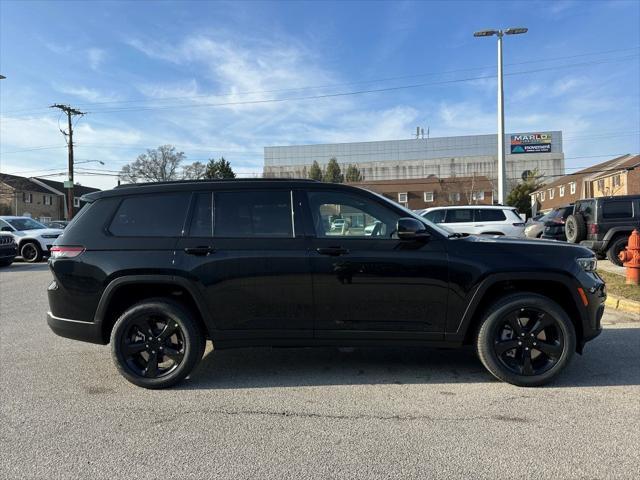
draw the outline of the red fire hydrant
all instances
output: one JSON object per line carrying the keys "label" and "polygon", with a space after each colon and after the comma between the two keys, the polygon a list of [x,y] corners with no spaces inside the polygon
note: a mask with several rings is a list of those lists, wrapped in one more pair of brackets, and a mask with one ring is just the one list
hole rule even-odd
{"label": "red fire hydrant", "polygon": [[619,257],[622,262],[624,267],[626,267],[626,284],[640,285],[640,233],[638,229],[634,229],[628,240],[627,249],[620,252]]}

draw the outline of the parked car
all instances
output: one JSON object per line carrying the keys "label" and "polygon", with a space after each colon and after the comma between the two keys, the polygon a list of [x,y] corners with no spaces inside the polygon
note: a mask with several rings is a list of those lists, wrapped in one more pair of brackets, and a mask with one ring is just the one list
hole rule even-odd
{"label": "parked car", "polygon": [[7,266],[12,264],[17,254],[17,248],[16,244],[12,235],[6,232],[0,232],[0,267]]}
{"label": "parked car", "polygon": [[572,214],[574,210],[574,205],[572,204],[567,206],[561,207],[553,210],[545,219],[543,230],[542,234],[540,238],[551,240],[566,241],[565,228],[565,223],[568,216]]}
{"label": "parked car", "polygon": [[61,220],[54,220],[56,221],[44,222],[43,221],[43,226],[44,224],[47,228],[51,228],[64,229],[69,223],[69,221]]}
{"label": "parked car", "polygon": [[467,234],[500,235],[520,237],[524,235],[525,224],[515,207],[480,205],[472,206],[460,206],[438,207],[426,209],[422,216],[431,222],[445,226],[449,231]]}
{"label": "parked car", "polygon": [[19,254],[24,261],[32,263],[40,261],[44,255],[48,255],[51,247],[55,239],[62,234],[62,230],[47,228],[42,224],[29,217],[11,216],[0,216],[0,230],[11,234],[17,244]]}
{"label": "parked car", "polygon": [[613,263],[621,267],[622,263],[618,257],[619,253],[626,247],[629,237],[634,228],[640,228],[640,195],[627,195],[592,198],[577,201],[574,208],[574,213],[566,219],[565,230],[567,241],[573,243],[578,243],[591,249],[599,255],[604,255]]}
{"label": "parked car", "polygon": [[334,219],[331,223],[331,230],[340,230],[344,228],[346,223],[346,221],[342,218],[336,218],[338,219]]}
{"label": "parked car", "polygon": [[537,215],[536,217],[532,217],[527,221],[525,226],[524,235],[529,238],[539,238],[542,234],[544,228],[544,224],[546,215]]}
{"label": "parked car", "polygon": [[[147,388],[169,387],[186,378],[202,357],[207,339],[218,349],[257,346],[339,346],[372,345],[455,347],[473,343],[484,366],[498,379],[522,386],[542,385],[557,376],[585,343],[600,334],[606,287],[595,271],[597,261],[591,250],[577,245],[502,237],[467,236],[451,232],[374,193],[351,186],[300,180],[236,180],[232,181],[182,182],[125,186],[84,196],[88,203],[55,243],[49,265],[54,278],[47,290],[50,310],[46,320],[53,331],[62,336],[111,346],[112,357],[121,374],[132,383]],[[342,236],[330,231],[329,212],[337,208],[381,224],[368,235],[345,232]]]}

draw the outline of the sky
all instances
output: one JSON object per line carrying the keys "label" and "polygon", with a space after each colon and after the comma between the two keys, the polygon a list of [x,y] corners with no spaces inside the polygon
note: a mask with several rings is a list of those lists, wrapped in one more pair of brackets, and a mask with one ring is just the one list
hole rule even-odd
{"label": "sky", "polygon": [[61,174],[66,168],[65,118],[49,105],[66,103],[87,113],[74,119],[76,181],[89,186],[112,188],[116,183],[115,173],[147,149],[170,143],[186,154],[186,163],[224,156],[238,174],[251,175],[262,171],[264,146],[400,139],[411,138],[417,125],[429,130],[431,137],[496,133],[496,37],[473,38],[474,30],[527,26],[528,34],[504,37],[506,132],[562,130],[567,172],[640,149],[640,1],[517,1],[271,2],[125,2],[46,2],[1,0],[0,5],[0,73],[7,78],[0,81],[0,172],[28,176]]}

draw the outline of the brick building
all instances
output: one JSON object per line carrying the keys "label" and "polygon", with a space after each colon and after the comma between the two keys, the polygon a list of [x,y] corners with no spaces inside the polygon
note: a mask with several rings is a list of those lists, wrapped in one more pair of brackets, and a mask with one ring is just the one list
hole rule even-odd
{"label": "brick building", "polygon": [[640,194],[640,155],[625,155],[592,166],[569,175],[565,175],[545,185],[531,194],[531,202],[538,212],[545,212],[551,209],[573,203],[577,200],[586,198],[635,194]]}
{"label": "brick building", "polygon": [[[44,222],[53,220],[66,219],[67,214],[65,189],[63,183],[34,177],[28,178],[19,176],[0,173],[0,215],[7,215],[28,216]],[[82,208],[83,202],[79,199],[82,195],[99,190],[94,188],[78,185],[74,186],[74,215]]]}
{"label": "brick building", "polygon": [[474,204],[491,205],[493,201],[493,187],[491,182],[484,176],[439,178],[432,176],[427,178],[415,179],[366,181],[349,184],[351,185],[371,190],[407,207],[414,210],[447,205],[469,205]]}

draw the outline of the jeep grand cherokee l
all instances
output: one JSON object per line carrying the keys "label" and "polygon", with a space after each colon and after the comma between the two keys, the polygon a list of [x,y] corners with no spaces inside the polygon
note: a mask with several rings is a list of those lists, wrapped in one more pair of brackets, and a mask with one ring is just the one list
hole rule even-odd
{"label": "jeep grand cherokee l", "polygon": [[[111,343],[112,358],[123,376],[136,385],[151,388],[168,387],[187,377],[202,357],[207,339],[218,349],[254,346],[475,346],[482,363],[496,378],[521,386],[541,385],[555,377],[584,345],[600,333],[606,287],[595,272],[596,260],[591,250],[575,245],[511,238],[468,236],[447,231],[382,196],[355,187],[300,180],[235,180],[182,182],[121,187],[84,196],[89,203],[56,240],[49,265],[54,277],[48,288],[49,305],[48,324],[60,336],[102,344]],[[344,218],[352,227],[332,230],[330,218]]]}

